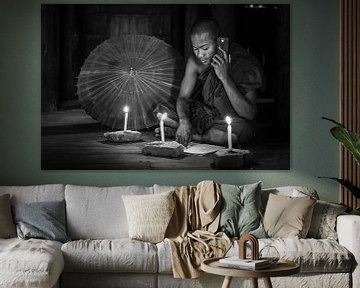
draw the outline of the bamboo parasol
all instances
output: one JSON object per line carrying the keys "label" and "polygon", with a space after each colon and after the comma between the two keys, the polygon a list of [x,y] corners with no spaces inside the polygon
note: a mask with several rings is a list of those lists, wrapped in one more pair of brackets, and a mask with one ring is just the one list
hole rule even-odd
{"label": "bamboo parasol", "polygon": [[171,102],[176,100],[183,71],[183,60],[179,53],[168,44],[158,38],[144,35],[124,35],[119,37],[108,39],[94,49],[85,61],[78,76],[77,93],[80,101],[87,113],[102,124],[113,129],[121,129],[124,124],[124,113],[122,109],[126,106],[130,107],[128,125],[129,129],[137,130],[150,127],[158,124],[158,120],[152,112],[158,103]]}

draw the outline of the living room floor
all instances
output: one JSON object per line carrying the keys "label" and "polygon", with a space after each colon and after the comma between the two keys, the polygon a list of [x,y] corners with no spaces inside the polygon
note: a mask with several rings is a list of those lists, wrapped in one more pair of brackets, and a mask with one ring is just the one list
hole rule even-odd
{"label": "living room floor", "polygon": [[[115,170],[156,169],[188,169],[203,170],[212,169],[213,155],[209,154],[204,156],[189,155],[179,158],[171,158],[143,155],[141,151],[145,144],[149,142],[159,140],[154,136],[153,129],[146,129],[141,131],[142,135],[141,141],[126,143],[115,143],[108,140],[103,136],[104,132],[110,132],[109,128],[103,126],[93,119],[82,109],[70,109],[53,112],[42,113],[41,124],[41,164],[43,170]],[[284,170],[289,169],[290,165],[289,139],[276,135],[272,129],[261,129],[251,146],[242,149],[248,149],[254,154],[255,162],[251,170]]]}

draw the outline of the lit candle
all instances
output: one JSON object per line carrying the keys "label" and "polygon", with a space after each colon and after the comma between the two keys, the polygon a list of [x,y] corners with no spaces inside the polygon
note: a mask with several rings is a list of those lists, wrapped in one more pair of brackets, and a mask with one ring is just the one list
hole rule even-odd
{"label": "lit candle", "polygon": [[160,120],[160,127],[161,141],[164,142],[165,142],[164,124],[164,121],[167,117],[167,113],[163,113]]}
{"label": "lit candle", "polygon": [[226,116],[225,121],[226,121],[228,125],[227,126],[228,143],[228,150],[231,151],[232,151],[232,139],[231,134],[232,136],[231,118],[228,116]]}
{"label": "lit candle", "polygon": [[124,127],[124,131],[127,131],[128,115],[129,113],[129,108],[130,107],[126,106],[123,108],[124,114],[125,112]]}

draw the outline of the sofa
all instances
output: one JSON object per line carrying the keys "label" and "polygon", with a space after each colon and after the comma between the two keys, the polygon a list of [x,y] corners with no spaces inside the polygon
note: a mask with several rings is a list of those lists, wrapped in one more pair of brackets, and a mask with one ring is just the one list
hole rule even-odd
{"label": "sofa", "polygon": [[[32,186],[0,186],[0,197],[8,194],[13,210],[16,205],[54,201],[63,202],[66,219],[65,231],[68,238],[61,242],[52,240],[32,238],[26,240],[15,237],[0,239],[0,288],[21,287],[72,287],[77,288],[104,287],[108,288],[115,287],[167,287],[221,287],[223,277],[204,273],[199,279],[178,279],[173,277],[171,261],[171,248],[166,240],[153,243],[129,238],[128,216],[124,204],[124,195],[155,195],[171,191],[174,187],[155,184],[151,187],[135,186],[102,187],[55,184],[45,184]],[[320,212],[334,215],[319,225],[336,226],[335,236],[323,239],[291,237],[276,237],[259,239],[260,248],[271,245],[275,247],[281,258],[292,260],[300,264],[301,272],[292,276],[271,278],[274,287],[360,287],[360,270],[357,264],[360,260],[360,217],[343,213],[341,209],[335,214],[330,205]],[[310,188],[296,186],[261,189],[261,210],[265,213],[269,200],[269,194],[280,195],[292,198],[301,197],[305,195],[318,198],[316,191]],[[251,287],[251,282],[247,279],[233,278],[232,287]],[[238,251],[236,237],[226,256],[237,255]],[[317,221],[325,215],[313,214],[312,221]],[[326,228],[318,226],[314,235]],[[259,280],[259,287],[264,284]]]}

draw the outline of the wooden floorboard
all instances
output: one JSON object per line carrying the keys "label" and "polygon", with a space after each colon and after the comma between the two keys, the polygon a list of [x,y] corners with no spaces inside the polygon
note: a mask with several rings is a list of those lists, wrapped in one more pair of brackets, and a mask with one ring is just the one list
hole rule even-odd
{"label": "wooden floorboard", "polygon": [[[142,154],[142,149],[147,142],[158,140],[153,134],[152,129],[142,131],[142,140],[137,142],[127,143],[114,143],[107,140],[102,134],[111,130],[102,126],[89,116],[81,109],[74,109],[72,110],[60,111],[42,114],[41,153],[42,170],[118,170],[157,169],[187,169],[201,170],[212,169],[213,155],[199,156],[189,155],[179,158],[171,158],[148,156]],[[289,147],[289,140],[276,136],[269,137],[265,134],[261,134],[252,145],[246,148],[252,151],[255,157],[255,163],[251,169],[260,170],[280,170],[289,169],[290,156]]]}

